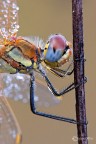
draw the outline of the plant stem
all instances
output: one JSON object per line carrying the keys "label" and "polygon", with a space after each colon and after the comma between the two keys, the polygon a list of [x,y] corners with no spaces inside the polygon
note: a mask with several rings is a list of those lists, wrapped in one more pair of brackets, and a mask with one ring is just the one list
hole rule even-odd
{"label": "plant stem", "polygon": [[85,98],[85,93],[84,82],[83,84],[84,80],[84,51],[83,46],[84,48],[83,35],[83,18],[82,14],[83,16],[82,7],[82,0],[72,0],[72,9],[73,25],[73,47],[74,63],[74,80],[76,85],[80,83],[82,80],[82,85],[81,85],[77,88],[75,89],[76,99],[76,118],[78,122],[85,122],[85,124],[78,124],[77,127],[78,143],[79,144],[88,144],[87,133],[86,117],[86,113]]}

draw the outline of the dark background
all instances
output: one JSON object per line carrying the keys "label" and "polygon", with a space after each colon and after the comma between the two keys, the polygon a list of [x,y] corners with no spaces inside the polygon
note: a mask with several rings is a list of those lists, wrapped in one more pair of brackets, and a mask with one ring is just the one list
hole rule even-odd
{"label": "dark background", "polygon": [[[24,36],[28,36],[32,35],[34,36],[38,36],[42,38],[46,41],[47,38],[50,34],[59,33],[63,34],[68,40],[72,42],[72,19],[71,0],[39,0],[41,1],[34,0],[30,0],[26,1],[22,0],[18,0],[18,3],[20,8],[19,15],[19,19],[20,27],[18,35]],[[14,102],[11,100],[9,101],[14,111],[18,121],[22,130],[23,138],[23,144],[58,144],[78,144],[71,139],[75,136],[76,136],[76,125],[74,125],[66,123],[48,119],[37,116],[35,116],[31,113],[29,104],[23,104],[20,102]],[[84,30],[85,54],[85,58],[87,59],[85,71],[86,71],[86,75],[88,78],[88,82],[86,85],[86,104],[87,110],[88,128],[89,144],[95,144],[96,142],[96,124],[95,126],[96,120],[95,112],[96,100],[95,95],[96,91],[95,84],[96,84],[95,65],[93,64],[96,64],[95,60],[96,54],[95,44],[96,32],[96,20],[95,16],[96,8],[96,1],[94,0],[88,1],[90,0],[85,0],[83,1],[84,23]],[[60,115],[65,115],[71,117],[75,117],[75,100],[74,91],[67,94],[65,95],[61,103],[58,105],[52,106],[54,107],[46,108],[45,110],[50,112],[51,113],[57,113]],[[57,86],[62,84],[62,86],[68,84],[68,82],[70,83],[72,78],[68,78],[63,80],[61,78],[58,82],[58,80],[55,76],[51,75],[50,75]]]}

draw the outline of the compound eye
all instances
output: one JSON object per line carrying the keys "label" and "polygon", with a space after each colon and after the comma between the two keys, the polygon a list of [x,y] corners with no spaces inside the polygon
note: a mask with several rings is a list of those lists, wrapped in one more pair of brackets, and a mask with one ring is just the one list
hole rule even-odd
{"label": "compound eye", "polygon": [[54,46],[53,48],[53,52],[55,53],[56,52],[56,48]]}
{"label": "compound eye", "polygon": [[70,49],[69,46],[66,46],[65,50],[64,48],[64,52],[63,55],[66,54],[67,50]]}

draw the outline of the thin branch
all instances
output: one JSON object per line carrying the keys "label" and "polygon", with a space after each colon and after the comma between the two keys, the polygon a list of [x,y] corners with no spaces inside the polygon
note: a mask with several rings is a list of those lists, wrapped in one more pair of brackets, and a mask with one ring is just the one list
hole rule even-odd
{"label": "thin branch", "polygon": [[78,122],[82,121],[86,124],[82,125],[80,124],[78,125],[77,126],[78,142],[78,144],[88,144],[87,135],[87,129],[86,118],[86,114],[85,97],[85,93],[84,82],[83,84],[84,80],[84,51],[83,46],[84,48],[83,35],[83,21],[82,14],[83,16],[82,7],[82,0],[72,0],[72,8],[73,24],[73,45],[74,49],[73,47],[74,61],[74,80],[76,85],[80,83],[82,80],[82,85],[81,85],[77,88],[75,89],[76,97],[76,117]]}

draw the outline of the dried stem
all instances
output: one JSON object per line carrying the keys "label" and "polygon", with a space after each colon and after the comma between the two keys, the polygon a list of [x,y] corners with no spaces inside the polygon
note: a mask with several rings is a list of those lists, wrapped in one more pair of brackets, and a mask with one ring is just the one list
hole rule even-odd
{"label": "dried stem", "polygon": [[[81,121],[86,123],[86,114],[85,99],[85,95],[84,82],[83,84],[84,80],[84,51],[83,46],[84,48],[83,35],[83,21],[82,14],[83,16],[82,9],[82,0],[72,0],[72,8],[73,24],[73,45],[74,49],[73,47],[74,59],[74,80],[76,85],[80,83],[82,80],[82,85],[81,85],[77,88],[75,89],[76,97],[76,117],[78,122],[80,122]],[[86,124],[82,125],[84,124],[79,124],[77,125],[78,139],[78,144],[88,144],[87,135],[87,126]]]}

